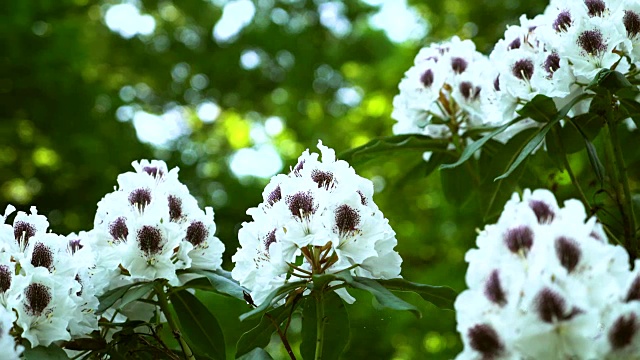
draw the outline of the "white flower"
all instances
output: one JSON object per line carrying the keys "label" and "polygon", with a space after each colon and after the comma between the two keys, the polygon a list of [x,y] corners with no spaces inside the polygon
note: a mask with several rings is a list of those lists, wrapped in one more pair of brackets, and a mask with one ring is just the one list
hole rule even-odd
{"label": "white flower", "polygon": [[[358,176],[348,163],[336,159],[334,151],[319,142],[322,158],[306,150],[288,175],[275,175],[263,192],[263,203],[247,211],[254,221],[244,223],[238,234],[240,247],[232,259],[235,265],[231,276],[250,290],[253,301],[260,304],[271,291],[285,283],[310,279],[309,274],[332,273],[348,270],[354,275],[375,278],[394,278],[400,275],[401,258],[393,249],[396,245],[395,234],[382,214],[372,200],[373,187],[371,182]],[[348,301],[354,301],[345,290],[338,294]]]}
{"label": "white flower", "polygon": [[20,358],[20,354],[24,351],[24,347],[20,345],[16,345],[15,339],[10,335],[10,331],[13,327],[13,324],[16,319],[15,313],[1,306],[0,307],[0,349],[2,349],[2,358],[8,360],[16,360]]}
{"label": "white flower", "polygon": [[393,128],[395,134],[417,133],[437,138],[449,138],[453,135],[463,134],[466,130],[485,124],[487,108],[491,106],[488,96],[491,83],[486,80],[491,67],[487,57],[476,51],[474,43],[468,39],[463,41],[454,36],[451,40],[421,49],[415,59],[415,65],[408,70],[399,85],[400,93],[393,100],[394,109],[392,115],[397,122]]}
{"label": "white flower", "polygon": [[583,206],[578,200],[567,200],[561,208],[552,193],[546,190],[525,191],[521,198],[516,193],[507,203],[497,223],[486,227],[477,237],[477,249],[470,249],[464,259],[470,264],[465,278],[469,289],[460,294],[455,303],[458,331],[462,334],[465,349],[458,359],[570,359],[626,358],[638,349],[629,344],[637,342],[637,324],[630,307],[640,306],[640,282],[637,272],[630,273],[627,252],[619,246],[609,245],[601,225],[593,218],[588,218]]}
{"label": "white flower", "polygon": [[79,292],[80,285],[69,286],[65,283],[61,283],[46,269],[42,267],[37,267],[27,276],[17,276],[14,281],[21,284],[17,287],[25,289],[17,295],[18,302],[15,308],[18,314],[17,325],[21,327],[23,331],[21,336],[30,341],[32,348],[40,345],[47,346],[57,340],[70,340],[71,337],[67,327],[75,305],[69,295],[69,288]]}
{"label": "white flower", "polygon": [[108,194],[99,202],[94,222],[92,246],[97,254],[96,262],[97,268],[93,273],[100,272],[109,277],[109,287],[115,286],[118,277],[124,274],[130,277],[128,281],[149,281],[160,278],[168,279],[172,285],[180,283],[176,271],[182,269],[195,268],[215,270],[220,267],[225,246],[215,235],[216,228],[213,217],[213,208],[207,208],[204,212],[200,209],[196,200],[189,192],[188,188],[178,180],[178,168],[169,170],[164,162],[156,160],[143,160],[132,164],[136,172],[129,172],[118,175],[118,188],[113,192]]}

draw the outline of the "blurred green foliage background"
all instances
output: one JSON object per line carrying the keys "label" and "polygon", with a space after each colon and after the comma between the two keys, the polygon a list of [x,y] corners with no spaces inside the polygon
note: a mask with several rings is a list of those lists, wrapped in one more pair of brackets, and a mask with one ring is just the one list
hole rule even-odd
{"label": "blurred green foliage background", "polygon": [[[132,160],[156,157],[180,168],[180,177],[204,206],[214,206],[219,237],[226,243],[225,269],[232,269],[230,259],[238,245],[236,234],[243,221],[248,221],[245,210],[258,204],[268,177],[240,176],[230,168],[242,162],[246,172],[264,167],[260,157],[275,148],[285,172],[306,147],[313,151],[319,139],[339,153],[378,137],[392,134],[391,104],[399,82],[421,46],[456,35],[474,40],[479,50],[488,53],[508,24],[515,24],[522,13],[532,16],[543,11],[547,1],[447,0],[411,0],[407,6],[422,23],[406,41],[392,41],[384,30],[372,25],[382,6],[402,6],[404,1],[253,0],[253,17],[245,8],[227,19],[230,26],[251,18],[246,27],[227,39],[216,39],[214,32],[228,0],[130,1],[140,12],[129,21],[147,28],[140,33],[122,34],[106,25],[109,10],[120,2],[79,0],[9,1],[0,6],[0,209],[10,203],[25,211],[33,204],[48,217],[54,232],[65,233],[91,229],[97,202],[116,185],[116,175],[129,170]],[[437,172],[426,179],[415,166],[423,162],[419,153],[402,158],[387,158],[355,165],[358,172],[374,181],[377,193],[375,199],[397,233],[405,279],[464,290],[464,252],[474,245],[475,229],[484,227],[482,205],[477,200],[451,206],[444,198]],[[453,312],[439,311],[416,296],[406,300],[419,305],[424,317],[418,320],[410,314],[375,310],[369,295],[354,292],[359,301],[348,307],[353,335],[344,359],[452,359],[461,349]],[[254,324],[237,322],[237,315],[249,309],[246,304],[206,293],[202,295],[223,324],[231,357],[235,341]],[[552,172],[540,174],[541,184],[551,187],[563,177]],[[390,31],[405,24],[406,18],[392,14],[386,19]],[[276,340],[268,350],[277,358],[286,356]],[[280,165],[272,153],[267,173]],[[291,336],[294,343],[300,344],[295,324]]]}

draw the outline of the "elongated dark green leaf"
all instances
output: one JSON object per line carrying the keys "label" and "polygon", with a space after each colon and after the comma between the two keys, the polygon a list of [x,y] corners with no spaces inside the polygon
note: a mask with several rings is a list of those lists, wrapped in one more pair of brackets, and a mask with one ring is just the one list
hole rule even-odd
{"label": "elongated dark green leaf", "polygon": [[598,180],[601,184],[604,182],[605,174],[605,169],[598,156],[597,151],[594,145],[589,140],[585,140],[588,157],[591,165],[595,173]]}
{"label": "elongated dark green leaf", "polygon": [[557,112],[557,109],[553,100],[545,95],[541,94],[537,95],[517,112],[521,116],[526,118],[530,118],[536,121],[545,123],[553,120]]}
{"label": "elongated dark green leaf", "polygon": [[442,165],[441,169],[453,168],[460,165],[466,161],[488,141],[494,137],[505,131],[508,127],[522,120],[523,120],[522,116],[517,118],[497,128],[476,141],[467,146],[461,155],[459,159],[455,163]]}
{"label": "elongated dark green leaf", "polygon": [[386,137],[375,139],[362,146],[348,150],[340,154],[339,158],[348,162],[352,165],[364,162],[379,156],[396,152],[418,151],[423,152],[431,151],[432,152],[445,151],[449,142],[442,139],[434,139],[430,137],[422,135],[411,134],[409,135],[401,135]]}
{"label": "elongated dark green leaf", "polygon": [[193,272],[203,275],[208,279],[212,286],[214,291],[224,295],[230,296],[240,300],[244,300],[243,292],[247,290],[238,284],[239,283],[219,270],[213,271],[201,270],[197,270]]}
{"label": "elongated dark green leaf", "polygon": [[633,99],[620,99],[621,108],[625,113],[625,115],[633,120],[636,126],[640,128],[640,104],[637,100]]}
{"label": "elongated dark green leaf", "polygon": [[39,346],[31,349],[27,349],[23,352],[22,357],[25,360],[68,360],[69,358],[66,354],[64,350],[59,347],[54,345],[50,345],[49,347]]}
{"label": "elongated dark green leaf", "polygon": [[572,119],[571,123],[578,131],[583,138],[586,147],[589,160],[593,170],[599,182],[602,183],[604,182],[605,173],[605,169],[598,156],[597,151],[595,147],[591,141],[589,141],[588,135],[584,132],[579,124]]}
{"label": "elongated dark green leaf", "polygon": [[139,286],[128,289],[121,299],[121,303],[119,304],[120,308],[124,307],[128,304],[141,298],[150,293],[154,286],[154,282],[148,282],[150,283],[145,283]]}
{"label": "elongated dark green leaf", "polygon": [[106,292],[102,295],[98,297],[99,302],[99,306],[96,312],[97,314],[101,314],[109,308],[118,300],[123,297],[126,292],[132,287],[141,285],[141,283],[134,284],[129,284],[110,290]]}
{"label": "elongated dark green leaf", "polygon": [[169,297],[179,321],[182,334],[191,348],[197,353],[215,359],[226,359],[225,345],[223,332],[215,317],[209,311],[197,298],[186,290],[171,293]]}
{"label": "elongated dark green leaf", "polygon": [[375,280],[361,277],[356,277],[350,284],[351,286],[358,289],[364,290],[372,294],[379,303],[384,307],[396,310],[403,310],[410,311],[417,317],[421,317],[421,313],[414,305],[410,304],[399,298],[392,293]]}
{"label": "elongated dark green leaf", "polygon": [[[442,309],[453,310],[454,301],[458,294],[451,288],[443,286],[436,286],[411,282],[401,278],[396,278],[398,279],[377,280],[378,283],[389,290],[414,292],[419,295],[425,300]],[[356,277],[356,281],[360,280]]]}
{"label": "elongated dark green leaf", "polygon": [[264,314],[260,322],[253,328],[243,334],[238,341],[236,348],[236,357],[238,357],[248,353],[255,348],[263,348],[267,346],[273,333],[276,331],[276,326],[279,326],[291,313],[291,306],[281,306],[270,311]]}
{"label": "elongated dark green leaf", "polygon": [[287,283],[271,292],[263,302],[257,307],[248,312],[245,313],[240,316],[240,321],[256,317],[269,309],[271,305],[273,300],[278,297],[289,292],[294,289],[306,285],[306,281],[296,281],[298,282]]}
{"label": "elongated dark green leaf", "polygon": [[608,69],[602,69],[596,76],[588,86],[587,89],[591,90],[597,93],[601,93],[601,89],[605,89],[613,93],[623,89],[632,87],[633,86],[627,78],[621,73],[617,71]]}
{"label": "elongated dark green leaf", "polygon": [[[561,128],[559,133],[564,149],[567,154],[571,154],[584,149],[585,144],[584,140],[593,140],[604,126],[605,125],[604,118],[594,113],[587,113],[574,117]],[[580,132],[576,126],[580,127],[581,131]]]}
{"label": "elongated dark green leaf", "polygon": [[273,360],[273,359],[270,354],[263,349],[261,348],[256,348],[251,351],[243,355],[242,357],[238,358],[238,360]]}
{"label": "elongated dark green leaf", "polygon": [[303,305],[302,322],[302,342],[300,346],[300,351],[303,359],[314,359],[316,344],[316,339],[317,329],[316,325],[318,320],[325,322],[324,329],[324,340],[322,348],[322,359],[339,359],[349,341],[350,333],[350,326],[348,314],[344,302],[334,291],[324,294],[324,319],[317,319],[317,299],[313,296],[307,297]]}
{"label": "elongated dark green leaf", "polygon": [[197,289],[205,291],[215,292],[211,283],[206,277],[201,277],[190,280],[181,287],[184,288]]}
{"label": "elongated dark green leaf", "polygon": [[468,163],[464,166],[447,169],[442,169],[440,172],[441,185],[445,196],[448,202],[457,206],[461,206],[469,200],[475,187],[474,179],[477,175],[474,174],[474,168],[470,166],[472,163]]}
{"label": "elongated dark green leaf", "polygon": [[504,172],[509,163],[518,152],[529,137],[538,130],[534,128],[530,128],[518,133],[505,144],[494,142],[488,143],[493,151],[493,155],[486,151],[481,158],[481,166],[479,167],[483,174],[484,178],[480,191],[481,203],[486,205],[483,218],[487,220],[493,219],[493,215],[499,215],[502,211],[504,203],[509,199],[511,195],[516,189],[519,180],[523,174],[528,168],[524,166],[527,160],[520,166],[507,178],[493,181],[495,175]]}
{"label": "elongated dark green leaf", "polygon": [[552,127],[559,121],[564,118],[574,105],[583,100],[593,96],[589,94],[582,94],[575,98],[558,112],[555,117],[529,139],[509,164],[507,171],[503,174],[494,179],[496,181],[507,177],[538,147]]}

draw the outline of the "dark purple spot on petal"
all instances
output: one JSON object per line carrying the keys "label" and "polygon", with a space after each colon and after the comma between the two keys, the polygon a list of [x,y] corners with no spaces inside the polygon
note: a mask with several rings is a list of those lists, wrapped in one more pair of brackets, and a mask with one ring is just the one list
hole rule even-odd
{"label": "dark purple spot on petal", "polygon": [[207,227],[200,221],[194,221],[188,226],[186,233],[186,237],[185,239],[189,242],[195,247],[205,242],[209,234]]}
{"label": "dark purple spot on petal", "polygon": [[625,316],[621,316],[614,322],[609,331],[608,336],[609,341],[614,350],[618,350],[630,345],[635,335],[638,332],[639,326],[635,312]]}
{"label": "dark purple spot on petal", "polygon": [[481,89],[479,86],[473,86],[472,82],[464,81],[459,84],[459,89],[465,100],[470,101],[475,101],[479,97]]}
{"label": "dark purple spot on petal", "polygon": [[79,275],[80,274],[76,274],[75,278],[75,282],[76,280],[80,286],[80,290],[75,294],[79,297],[81,296],[83,292],[83,288],[84,286],[82,281]]}
{"label": "dark purple spot on petal", "polygon": [[558,16],[552,25],[553,28],[556,32],[567,31],[568,29],[572,24],[572,18],[570,12],[566,10],[559,13]]}
{"label": "dark purple spot on petal", "polygon": [[496,91],[500,91],[500,87],[499,74],[495,79],[493,83],[494,89]]}
{"label": "dark purple spot on petal", "polygon": [[338,234],[342,236],[344,235],[351,234],[356,231],[358,226],[360,223],[360,216],[358,211],[347,205],[343,204],[338,207],[335,212],[335,222]]}
{"label": "dark purple spot on petal", "polygon": [[628,38],[633,38],[640,33],[640,15],[634,11],[628,10],[624,11],[623,21],[627,34]]}
{"label": "dark purple spot on petal", "polygon": [[453,57],[451,61],[451,65],[452,69],[455,73],[459,74],[463,73],[466,69],[468,65],[467,61],[465,59],[458,57]]}
{"label": "dark purple spot on petal", "polygon": [[517,78],[521,80],[525,80],[527,81],[531,79],[533,75],[534,71],[534,65],[531,59],[521,59],[516,61],[512,68],[512,74]]}
{"label": "dark purple spot on petal", "polygon": [[265,249],[267,253],[269,252],[269,248],[271,245],[272,244],[276,242],[277,240],[275,235],[276,229],[274,229],[267,234],[263,240],[263,242]]}
{"label": "dark purple spot on petal", "polygon": [[432,70],[430,69],[428,69],[421,75],[420,80],[425,87],[429,87],[433,84],[434,78],[434,74]]}
{"label": "dark purple spot on petal", "polygon": [[140,188],[131,192],[128,198],[130,204],[134,206],[140,210],[141,212],[145,207],[150,204],[151,200],[151,191],[147,188]]}
{"label": "dark purple spot on petal", "polygon": [[602,16],[606,10],[606,6],[603,0],[585,0],[584,2],[587,8],[589,17]]}
{"label": "dark purple spot on petal", "polygon": [[507,302],[506,295],[501,285],[498,270],[494,270],[489,277],[485,285],[485,289],[484,293],[487,298],[494,303],[500,306],[504,306]]}
{"label": "dark purple spot on petal", "polygon": [[555,52],[553,52],[545,59],[544,66],[545,70],[551,75],[557,70],[560,68],[560,59],[559,55]]}
{"label": "dark purple spot on petal", "polygon": [[122,241],[126,241],[128,234],[128,229],[126,223],[126,219],[123,217],[118,217],[116,220],[109,224],[109,232],[113,239],[113,240],[117,242]]}
{"label": "dark purple spot on petal", "polygon": [[178,197],[173,195],[169,195],[168,197],[168,201],[170,221],[176,222],[180,221],[183,217],[182,204],[182,200]]}
{"label": "dark purple spot on petal", "polygon": [[365,195],[359,190],[357,190],[358,195],[359,194],[361,202],[361,204],[366,206],[368,203],[368,201]]}
{"label": "dark purple spot on petal", "polygon": [[331,172],[314,169],[311,173],[311,178],[318,186],[318,188],[324,187],[325,189],[329,189],[333,183],[334,179],[334,175]]}
{"label": "dark purple spot on petal", "polygon": [[71,254],[73,255],[74,254],[78,251],[84,247],[81,243],[81,239],[72,239],[71,241],[70,239],[67,245],[67,251]]}
{"label": "dark purple spot on petal", "polygon": [[602,32],[599,30],[586,30],[579,35],[577,40],[577,44],[589,55],[598,55],[606,50],[606,45],[603,38]]}
{"label": "dark purple spot on petal", "polygon": [[507,47],[508,50],[519,49],[521,46],[521,39],[519,38],[517,38],[513,40]]}
{"label": "dark purple spot on petal", "polygon": [[24,293],[25,297],[25,301],[24,305],[26,312],[32,316],[38,316],[42,314],[49,304],[51,300],[51,289],[43,284],[37,283],[32,283],[25,289]]}
{"label": "dark purple spot on petal", "polygon": [[467,333],[469,339],[469,343],[472,348],[483,356],[483,359],[493,359],[499,356],[504,350],[504,346],[499,336],[492,326],[486,324],[479,324],[470,328]]}
{"label": "dark purple spot on petal", "polygon": [[163,172],[162,170],[157,168],[158,167],[152,167],[148,166],[143,168],[143,171],[152,176],[155,178],[161,177],[163,176]]}
{"label": "dark purple spot on petal", "polygon": [[36,229],[32,224],[22,221],[15,222],[13,227],[14,231],[14,236],[16,241],[26,247],[28,243],[30,238],[36,234]]}
{"label": "dark purple spot on petal", "polygon": [[294,167],[293,172],[295,176],[300,176],[300,173],[304,167],[305,160],[302,160]]}
{"label": "dark purple spot on petal", "polygon": [[570,273],[573,271],[579,262],[581,257],[581,251],[580,247],[576,241],[565,237],[558,237],[555,242],[555,246],[556,254],[562,266]]}
{"label": "dark purple spot on petal", "polygon": [[310,192],[302,192],[302,191],[293,195],[289,195],[286,197],[286,201],[291,212],[293,216],[300,218],[307,217],[315,212],[316,208],[314,205],[314,199]]}
{"label": "dark purple spot on petal", "polygon": [[281,200],[282,196],[281,191],[281,189],[279,185],[268,195],[267,199],[267,203],[272,206],[277,202]]}
{"label": "dark purple spot on petal", "polygon": [[526,253],[529,251],[533,244],[534,236],[532,229],[527,226],[521,226],[519,227],[513,228],[507,231],[504,237],[505,243],[509,250],[514,253],[518,253],[522,251]]}
{"label": "dark purple spot on petal", "polygon": [[53,264],[53,253],[51,249],[42,243],[38,242],[34,245],[31,261],[31,264],[35,267],[44,267],[51,271]]}
{"label": "dark purple spot on petal", "polygon": [[10,266],[4,265],[0,265],[0,292],[4,293],[9,290],[10,287],[12,282],[12,272],[9,267]]}
{"label": "dark purple spot on petal", "polygon": [[159,229],[153,226],[146,225],[137,231],[137,240],[139,249],[147,256],[150,256],[161,252],[163,246],[162,241],[162,235]]}
{"label": "dark purple spot on petal", "polygon": [[550,206],[546,203],[542,201],[538,200],[531,200],[529,203],[529,207],[532,209],[536,216],[539,224],[548,224],[552,222],[555,218],[555,214]]}
{"label": "dark purple spot on petal", "polygon": [[560,321],[569,320],[575,316],[582,313],[581,309],[574,308],[570,311],[568,311],[565,299],[559,294],[545,287],[536,297],[535,302],[536,309],[541,320],[548,323],[552,323],[556,321]]}

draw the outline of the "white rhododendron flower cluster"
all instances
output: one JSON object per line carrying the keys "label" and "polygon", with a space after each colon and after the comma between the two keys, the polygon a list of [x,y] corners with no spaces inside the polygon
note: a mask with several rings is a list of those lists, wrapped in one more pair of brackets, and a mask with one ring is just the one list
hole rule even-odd
{"label": "white rhododendron flower cluster", "polygon": [[[255,303],[262,303],[268,294],[285,283],[311,279],[309,274],[335,273],[349,269],[352,275],[385,279],[399,277],[402,259],[394,249],[397,243],[394,232],[372,199],[373,191],[372,182],[357,175],[347,162],[336,159],[334,151],[318,142],[322,157],[307,150],[299,157],[297,164],[288,175],[281,174],[273,177],[263,192],[263,202],[256,207],[248,210],[247,214],[252,216],[253,221],[244,223],[238,235],[241,246],[231,260],[236,264],[231,275],[249,290]],[[336,291],[348,302],[354,300],[343,288]]]}
{"label": "white rhododendron flower cluster", "polygon": [[141,281],[152,281],[156,279],[167,279],[171,285],[178,285],[180,280],[176,271],[182,269],[202,269],[215,270],[220,268],[225,245],[215,236],[214,212],[210,206],[203,210],[198,207],[197,201],[189,192],[188,188],[178,180],[178,168],[169,170],[163,161],[154,160],[137,162],[133,162],[134,171],[118,175],[118,188],[104,197],[99,203],[94,222],[94,245],[98,259],[97,263],[100,270],[108,274],[110,288]]}
{"label": "white rhododendron flower cluster", "polygon": [[13,337],[9,339],[6,333],[13,328],[15,334],[28,341],[32,347],[50,345],[52,342],[87,336],[98,328],[98,318],[95,312],[98,306],[95,284],[103,280],[95,271],[95,259],[88,233],[73,234],[62,236],[48,231],[49,224],[46,217],[37,213],[36,207],[32,207],[30,213],[18,212],[10,224],[7,217],[13,216],[15,208],[9,204],[4,214],[0,216],[0,343],[4,344],[2,352],[11,358],[16,346],[6,345],[14,342]]}
{"label": "white rhododendron flower cluster", "polygon": [[624,248],[608,244],[605,233],[595,217],[587,218],[583,205],[577,200],[567,200],[563,208],[559,207],[553,194],[547,190],[525,191],[521,199],[516,193],[507,204],[498,222],[487,226],[477,237],[477,248],[466,253],[466,261],[470,264],[465,278],[469,289],[460,294],[455,303],[458,330],[463,336],[464,350],[456,359],[640,359],[640,261],[636,261],[634,271],[630,270],[629,258]]}
{"label": "white rhododendron flower cluster", "polygon": [[[552,0],[544,13],[532,19],[522,16],[518,25],[508,27],[502,40],[498,41],[488,58],[476,52],[471,40],[460,41],[457,37],[421,50],[399,86],[400,92],[394,100],[393,118],[397,121],[393,129],[395,134],[417,133],[447,139],[478,126],[496,126],[506,124],[517,117],[516,111],[537,95],[544,95],[553,99],[559,108],[586,91],[586,87],[601,69],[614,69],[626,75],[640,63],[640,3],[636,0]],[[525,128],[542,125],[529,119],[514,124],[496,139],[505,141]],[[589,100],[577,105],[569,115],[575,115],[587,112]]]}
{"label": "white rhododendron flower cluster", "polygon": [[[454,132],[461,134],[467,129],[476,126],[482,125],[485,103],[485,99],[480,95],[490,68],[489,59],[484,55],[476,51],[474,42],[467,40],[462,41],[456,36],[450,41],[423,48],[416,57],[414,66],[408,70],[405,77],[400,83],[400,95],[395,97],[392,117],[398,120],[393,129],[395,134],[420,133],[437,138],[451,137]],[[452,117],[461,118],[456,124],[446,123]]]}

